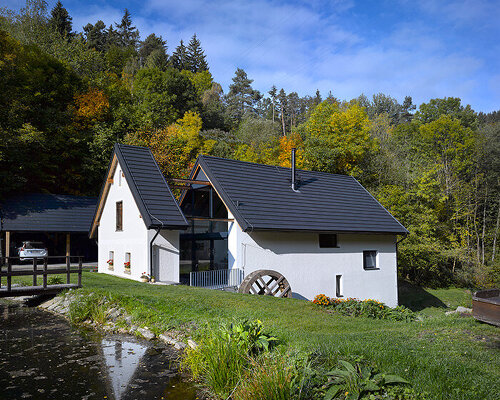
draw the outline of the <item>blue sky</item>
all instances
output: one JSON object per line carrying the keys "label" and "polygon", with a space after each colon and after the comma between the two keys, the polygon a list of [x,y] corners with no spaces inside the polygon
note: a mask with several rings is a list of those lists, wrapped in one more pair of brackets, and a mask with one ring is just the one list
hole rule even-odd
{"label": "blue sky", "polygon": [[[288,91],[297,91],[299,95],[314,94],[318,88],[325,97],[329,92],[341,99],[350,99],[363,93],[369,96],[381,92],[392,96],[402,102],[406,95],[411,95],[417,105],[432,98],[449,96],[458,97],[478,111],[489,112],[500,108],[500,0],[456,0],[328,1],[214,0],[210,1],[192,0],[124,0],[85,1],[61,0],[73,18],[74,29],[81,31],[84,24],[102,19],[106,24],[120,20],[125,7],[129,9],[143,39],[152,32],[164,36],[171,54],[182,38],[186,43],[195,32],[205,49],[212,74],[226,91],[237,67],[243,68],[254,82],[253,86],[263,92],[267,92],[273,84]],[[2,0],[3,4],[18,9],[25,4],[20,0]],[[49,0],[49,8],[55,4],[55,0]]]}

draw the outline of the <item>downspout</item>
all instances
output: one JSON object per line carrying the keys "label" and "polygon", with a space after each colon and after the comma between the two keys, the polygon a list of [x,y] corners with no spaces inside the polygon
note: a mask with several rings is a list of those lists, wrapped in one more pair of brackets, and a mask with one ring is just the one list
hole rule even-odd
{"label": "downspout", "polygon": [[[156,231],[155,235],[153,237],[150,242],[150,275],[152,275],[153,267],[153,244],[155,240],[159,234],[162,228],[163,227],[159,227]],[[158,276],[157,278],[159,278]]]}

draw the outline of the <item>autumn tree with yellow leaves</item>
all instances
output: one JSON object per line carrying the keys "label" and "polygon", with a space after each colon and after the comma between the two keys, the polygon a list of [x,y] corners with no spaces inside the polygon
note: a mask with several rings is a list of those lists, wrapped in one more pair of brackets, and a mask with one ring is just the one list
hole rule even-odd
{"label": "autumn tree with yellow leaves", "polygon": [[310,169],[332,173],[355,174],[360,173],[360,165],[369,152],[376,148],[376,141],[370,134],[370,121],[364,109],[356,103],[343,105],[333,102],[325,101],[318,105],[305,125],[307,137],[305,145],[305,166]]}

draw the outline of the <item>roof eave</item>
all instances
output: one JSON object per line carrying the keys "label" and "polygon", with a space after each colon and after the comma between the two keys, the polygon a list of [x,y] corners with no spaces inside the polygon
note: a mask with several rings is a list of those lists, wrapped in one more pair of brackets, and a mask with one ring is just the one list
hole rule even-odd
{"label": "roof eave", "polygon": [[312,233],[349,234],[373,234],[396,235],[407,235],[409,232],[405,229],[404,231],[400,230],[385,230],[381,231],[373,230],[350,230],[324,229],[320,230],[316,229],[290,229],[271,228],[265,227],[255,227],[242,230],[248,232],[295,232]]}

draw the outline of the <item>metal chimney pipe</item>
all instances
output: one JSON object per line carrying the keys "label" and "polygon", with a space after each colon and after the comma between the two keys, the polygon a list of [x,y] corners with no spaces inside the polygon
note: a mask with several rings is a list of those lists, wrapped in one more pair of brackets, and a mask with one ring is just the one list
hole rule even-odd
{"label": "metal chimney pipe", "polygon": [[295,173],[296,165],[296,148],[292,148],[291,151],[291,180],[292,190],[296,191],[296,171]]}

